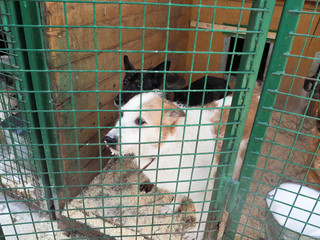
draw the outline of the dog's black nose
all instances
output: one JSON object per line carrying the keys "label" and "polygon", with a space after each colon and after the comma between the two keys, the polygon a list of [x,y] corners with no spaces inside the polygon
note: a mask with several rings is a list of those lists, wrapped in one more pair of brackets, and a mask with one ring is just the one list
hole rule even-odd
{"label": "dog's black nose", "polygon": [[106,135],[105,140],[105,142],[109,144],[113,144],[118,143],[118,138],[117,137],[113,137],[108,135]]}

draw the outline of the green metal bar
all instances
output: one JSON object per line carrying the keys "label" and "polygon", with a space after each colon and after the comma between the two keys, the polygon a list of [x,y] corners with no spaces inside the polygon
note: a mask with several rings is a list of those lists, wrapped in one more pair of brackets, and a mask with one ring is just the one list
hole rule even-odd
{"label": "green metal bar", "polygon": [[[217,199],[217,201],[211,203],[210,210],[212,210],[216,209],[215,206],[223,206],[225,203],[227,196],[228,191],[229,193],[229,185],[231,184],[227,183],[229,184],[224,184],[225,187],[223,192],[217,193],[217,191],[213,194],[212,199]],[[219,208],[219,214],[216,214],[216,217],[209,216],[206,227],[207,230],[211,230],[208,228],[213,228],[214,232],[212,235],[216,237],[218,225],[218,221],[215,220],[221,219],[223,212],[223,208]],[[230,82],[232,69],[233,64],[236,52],[236,48],[239,36],[237,31],[235,35],[235,39],[231,57],[230,66],[228,70],[227,85],[228,87]],[[241,21],[243,14],[243,10],[241,10],[239,16],[239,20],[237,26],[238,30],[241,26]],[[219,167],[217,170],[216,176],[218,179],[220,175],[219,171],[219,168],[224,168],[222,163],[221,165],[219,162]],[[217,136],[219,136],[221,129],[222,124],[219,124],[217,134]],[[219,122],[221,123],[224,109],[222,109],[220,118]],[[227,141],[231,141],[233,139],[229,137],[226,138]],[[228,152],[229,148],[226,152],[227,154],[232,153],[232,150]],[[242,1],[242,3],[241,7],[243,7],[244,3],[244,1]],[[218,193],[219,195],[220,193],[220,197],[216,197]],[[216,222],[211,223],[211,219]],[[214,151],[216,151],[216,145]],[[232,180],[228,180],[229,183]],[[222,153],[224,151],[221,149]],[[220,201],[224,201],[225,202],[220,202]],[[223,155],[223,153],[219,154]],[[225,105],[225,103],[222,104]]]}
{"label": "green metal bar", "polygon": [[[123,160],[122,156],[119,156],[120,166],[120,177],[119,175],[120,181],[119,180],[120,186],[120,196],[119,203],[121,207],[122,206],[123,198],[122,199],[123,193]],[[120,68],[119,77],[119,91],[122,87],[122,83],[121,74],[122,69],[121,68],[122,60],[121,58],[122,56],[120,52],[119,57],[119,70]],[[123,26],[122,25],[122,3],[120,0],[118,8],[119,10],[119,27]],[[120,213],[120,236],[122,236],[123,232],[122,224],[123,218],[122,210],[120,206]],[[123,37],[122,29],[119,29],[119,48],[121,51],[122,47],[122,35]],[[121,126],[121,114],[119,111],[119,126]],[[119,138],[122,139],[122,134],[121,127],[119,133]],[[119,103],[119,107],[121,110],[121,99]],[[120,144],[120,152],[122,152],[122,148]],[[120,92],[120,100],[121,98],[121,90]]]}
{"label": "green metal bar", "polygon": [[[44,25],[35,26],[28,24],[25,25],[13,24],[6,25],[0,24],[0,27],[6,26],[13,27],[37,28],[71,28],[69,29],[76,28],[92,28],[92,26],[88,26],[80,25],[82,26],[72,25],[73,26],[67,25],[48,25],[42,24]],[[145,30],[161,30],[168,31],[172,30],[172,28],[166,27],[165,28],[161,27],[142,27],[116,26],[96,26],[97,29],[124,29]],[[243,33],[241,34],[250,33],[255,33],[264,34],[260,31],[239,30],[220,30],[212,29],[211,32],[221,32],[233,34],[236,33]],[[180,28],[175,28],[175,31],[185,31],[192,32],[190,31],[199,32],[208,32],[208,30],[206,29],[200,29]],[[260,11],[263,12],[263,10]]]}
{"label": "green metal bar", "polygon": [[[54,131],[47,130],[47,127],[53,126],[52,120],[50,117],[49,113],[42,112],[41,110],[45,110],[50,109],[50,94],[40,93],[34,95],[34,102],[38,113],[37,116],[39,120],[38,123],[40,127],[41,140],[40,141],[45,143],[49,143],[49,145],[42,145],[43,149],[43,153],[41,158],[46,161],[42,161],[43,170],[47,172],[60,172],[57,168],[57,164],[47,159],[52,159],[57,158],[57,152],[54,147],[50,145],[56,138]],[[44,56],[38,52],[32,52],[27,52],[27,56],[30,69],[34,70],[31,74],[30,84],[29,88],[38,91],[49,89],[46,84],[48,82],[44,80],[47,76],[37,70],[44,69]],[[37,8],[39,8],[39,4],[35,2],[25,1],[20,1],[21,15],[23,24],[29,24],[34,26],[38,26],[41,24],[38,20],[39,18]],[[24,34],[26,41],[26,48],[33,49],[45,49],[41,42],[42,34],[41,29],[35,28],[24,28]],[[50,186],[55,186],[61,179],[60,174],[48,174]],[[57,193],[55,188],[50,188],[51,192],[49,196],[52,195],[56,197]],[[54,201],[56,208],[58,208],[58,202]]]}
{"label": "green metal bar", "polygon": [[[28,124],[28,128],[32,126],[38,126],[38,120],[36,112],[34,112],[34,103],[35,101],[33,97],[32,90],[30,75],[24,70],[29,68],[28,63],[28,56],[24,52],[16,51],[14,50],[19,49],[25,49],[25,38],[24,33],[22,29],[16,28],[11,28],[10,31],[14,37],[15,48],[13,50],[16,56],[14,59],[14,63],[20,68],[15,70],[14,68],[14,74],[23,80],[16,86],[18,91],[23,95],[24,105],[19,107],[26,109],[23,116]],[[48,186],[48,181],[47,177],[43,174],[45,171],[44,165],[42,165],[38,159],[41,159],[43,155],[39,143],[41,143],[41,139],[40,132],[34,129],[30,129],[30,140],[34,145],[30,144],[37,166],[41,174],[38,174],[40,183],[39,185]],[[5,6],[2,5],[2,9],[3,11],[6,7],[9,14],[8,18],[10,22],[19,23],[21,22],[21,18],[20,14],[21,10],[18,2],[7,1]],[[50,195],[48,189],[44,189],[44,193],[47,197]],[[48,202],[48,209],[50,209],[50,205]],[[21,71],[15,71],[20,69]],[[28,91],[21,91],[26,90]]]}
{"label": "green metal bar", "polygon": [[0,240],[5,240],[5,238],[2,228],[1,224],[0,226]]}
{"label": "green metal bar", "polygon": [[[40,72],[38,73],[45,72],[52,72],[63,73],[63,72],[67,73],[78,72],[76,73],[89,72],[95,73],[99,72],[104,73],[102,72],[120,73],[124,71],[122,70],[40,70],[42,69],[36,70],[30,70],[32,69],[27,70],[23,70],[19,69],[15,70],[9,70],[8,68],[7,72],[22,72],[20,71],[27,72],[32,72],[30,73],[36,72]],[[196,73],[205,74],[224,73],[230,73],[230,71],[173,71],[171,72],[178,73]],[[232,72],[231,70],[231,73],[241,74],[250,74],[251,72],[234,71]],[[63,91],[66,92],[71,92],[69,91]]]}
{"label": "green metal bar", "polygon": [[[16,169],[19,172],[12,174],[21,176],[21,189],[25,191],[25,197],[28,197],[28,188],[23,177],[27,175],[33,175],[38,179],[40,186],[38,188],[41,194],[40,199],[45,199],[47,208],[46,212],[50,211],[51,207],[51,201],[49,200],[51,195],[50,189],[47,187],[49,182],[47,177],[45,164],[42,160],[44,155],[42,149],[40,131],[34,129],[30,129],[31,126],[38,126],[38,117],[34,110],[35,103],[34,96],[32,92],[31,75],[23,70],[30,68],[27,53],[26,52],[20,51],[15,51],[15,49],[26,49],[24,32],[22,28],[14,28],[6,27],[6,31],[11,33],[10,40],[9,39],[12,50],[7,50],[10,59],[9,63],[4,70],[6,72],[9,67],[15,70],[20,69],[21,71],[12,73],[18,78],[15,78],[15,85],[17,92],[19,103],[19,108],[24,110],[21,115],[21,120],[26,127],[24,131],[28,134],[25,137],[27,141],[34,144],[25,144],[28,150],[26,159],[15,158],[18,161],[23,161],[23,166]],[[4,11],[8,12],[7,18],[9,23],[10,22],[22,23],[21,12],[19,2],[6,1],[1,1],[1,15]],[[30,214],[31,222],[36,239],[40,239],[36,230],[34,215]],[[6,193],[3,194],[7,205],[12,223],[14,223],[14,219],[12,219],[11,212]],[[26,203],[31,214],[33,202],[36,206],[38,204],[29,199]],[[12,146],[15,152],[18,147],[22,151],[23,144],[18,142],[16,146]],[[12,224],[15,231],[15,236],[19,236],[21,234],[16,231],[16,224]],[[6,178],[9,174],[7,172],[5,176]],[[12,134],[10,139],[13,139]],[[29,169],[29,164],[32,166]],[[21,91],[22,89],[28,91]],[[28,166],[26,164],[28,160]]]}
{"label": "green metal bar", "polygon": [[240,177],[239,201],[237,204],[235,209],[230,214],[230,222],[229,227],[225,235],[227,239],[233,239],[240,219],[242,210],[244,206],[251,183],[254,172],[252,168],[248,167],[249,165],[256,166],[259,156],[258,154],[261,150],[263,142],[258,139],[264,139],[272,113],[269,108],[273,108],[276,101],[276,90],[279,89],[282,78],[282,73],[284,72],[288,58],[285,54],[290,51],[294,37],[290,33],[295,32],[299,21],[300,14],[290,10],[302,9],[305,1],[286,1],[283,10],[272,57],[269,66],[264,86],[252,131],[252,132],[245,157]]}
{"label": "green metal bar", "polygon": [[[121,1],[121,4],[125,5],[144,5],[148,6],[149,5],[164,6],[168,6],[189,7],[198,7],[212,9],[214,8],[219,9],[228,9],[239,10],[244,9],[242,10],[257,11],[263,11],[262,9],[256,8],[250,8],[242,7],[244,8],[239,7],[219,6],[210,5],[198,4],[188,4],[182,3],[184,4],[178,3],[169,3],[149,2],[145,2],[147,3],[142,2],[126,1]],[[72,3],[88,3],[92,4],[92,1],[88,0],[84,1],[80,0],[72,0]],[[99,4],[115,4],[115,1],[99,1]],[[50,0],[50,2],[65,2],[69,4],[70,0]],[[48,0],[28,0],[28,2],[45,2]],[[12,1],[20,1],[18,0],[9,0]]]}
{"label": "green metal bar", "polygon": [[[238,150],[241,142],[241,137],[243,133],[255,85],[265,44],[266,43],[268,31],[272,17],[273,10],[275,5],[275,0],[267,1],[260,0],[262,1],[253,1],[252,8],[257,8],[266,9],[266,12],[261,12],[251,11],[248,26],[248,32],[246,35],[243,51],[246,52],[255,52],[255,55],[250,56],[242,55],[239,70],[240,71],[246,70],[254,73],[248,74],[238,74],[235,89],[248,89],[249,91],[238,91],[233,94],[232,106],[245,106],[245,108],[231,109],[229,115],[228,122],[237,122],[240,124],[235,124],[226,128],[225,137],[237,137],[237,139],[224,141],[222,151]],[[215,181],[215,188],[222,189],[225,187],[225,182],[232,178],[232,177],[237,156],[237,151],[226,154],[221,154],[219,164],[230,165],[230,167],[224,168],[218,168],[216,176],[220,178]],[[214,208],[224,210],[226,202],[226,197],[223,193],[218,191],[219,192],[214,192],[213,199],[217,199],[222,204],[215,204]],[[252,31],[258,30],[264,32],[261,34],[252,33]],[[218,215],[213,216],[214,220],[217,220],[222,217]],[[217,235],[216,231],[213,236]]]}
{"label": "green metal bar", "polygon": [[[11,50],[29,52],[27,51],[48,52],[78,52],[99,53],[107,52],[118,53],[179,53],[181,54],[186,53],[195,54],[193,53],[202,54],[207,54],[216,55],[227,54],[230,52],[223,52],[215,51],[217,52],[205,51],[198,52],[196,51],[191,51],[167,50],[169,51],[161,50],[144,50],[146,49],[140,50],[128,50],[114,49],[110,50],[106,49],[76,49],[78,50],[70,49],[21,49],[5,48],[7,49],[0,48],[0,51],[7,50]],[[256,53],[234,52],[238,55],[243,55],[250,54],[252,55]],[[115,70],[113,71],[123,72],[127,72],[124,70]],[[184,73],[186,71],[179,71]],[[177,72],[175,71],[170,71],[173,72]],[[8,25],[4,25],[2,26],[6,26]]]}

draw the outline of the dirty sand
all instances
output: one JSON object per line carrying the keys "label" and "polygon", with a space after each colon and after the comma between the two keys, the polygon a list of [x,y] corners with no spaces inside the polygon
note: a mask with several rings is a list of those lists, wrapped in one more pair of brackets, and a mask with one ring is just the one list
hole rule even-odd
{"label": "dirty sand", "polygon": [[[151,235],[153,240],[167,240],[171,234],[171,240],[176,240],[181,239],[181,235],[186,231],[194,226],[195,219],[195,215],[189,212],[194,211],[194,205],[188,203],[188,209],[184,209],[187,205],[183,205],[178,213],[164,215],[160,213],[160,209],[163,205],[168,204],[172,201],[172,195],[161,189],[152,188],[151,192],[146,193],[139,190],[138,182],[146,182],[147,178],[139,171],[131,159],[123,160],[120,168],[120,161],[117,159],[111,159],[105,167],[103,172],[94,178],[89,187],[85,189],[83,193],[79,198],[71,201],[63,212],[62,216],[71,219],[76,219],[87,227],[95,228],[102,233],[116,238],[122,234],[122,239],[128,240],[131,239],[150,239]],[[185,214],[187,210],[190,214]]]}
{"label": "dirty sand", "polygon": [[[309,154],[304,151],[309,151],[310,140],[313,138],[302,134],[312,134],[312,129],[314,126],[314,121],[309,119],[303,119],[302,117],[286,114],[281,117],[280,113],[274,112],[270,124],[273,127],[269,127],[267,133],[254,175],[252,183],[245,208],[240,222],[248,227],[239,226],[237,232],[238,232],[237,239],[265,239],[265,228],[266,206],[264,197],[270,190],[284,182],[301,182],[306,180],[307,166],[310,165],[308,158]],[[274,127],[279,127],[283,130],[278,130]],[[301,132],[301,134],[296,133]]]}

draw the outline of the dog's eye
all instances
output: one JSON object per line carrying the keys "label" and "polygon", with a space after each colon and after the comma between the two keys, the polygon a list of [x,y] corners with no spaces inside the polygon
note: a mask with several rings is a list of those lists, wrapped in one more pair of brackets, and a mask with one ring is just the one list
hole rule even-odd
{"label": "dog's eye", "polygon": [[123,112],[121,112],[121,119],[123,116]]}
{"label": "dog's eye", "polygon": [[137,125],[141,125],[139,124],[143,125],[146,124],[146,121],[142,118],[139,117],[135,119],[135,124]]}
{"label": "dog's eye", "polygon": [[123,81],[123,85],[127,85],[128,81],[129,80],[125,78]]}
{"label": "dog's eye", "polygon": [[141,85],[139,83],[137,86],[137,89],[141,90],[139,89],[141,89]]}

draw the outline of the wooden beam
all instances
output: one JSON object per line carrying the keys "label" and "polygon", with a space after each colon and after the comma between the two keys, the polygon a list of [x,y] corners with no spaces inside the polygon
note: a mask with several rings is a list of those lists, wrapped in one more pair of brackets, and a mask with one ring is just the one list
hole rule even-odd
{"label": "wooden beam", "polygon": [[[224,25],[218,24],[214,24],[214,30],[226,30],[231,31],[235,33],[237,32],[235,31],[245,31],[248,29],[244,28],[239,28],[231,26]],[[212,24],[210,23],[203,22],[199,22],[198,24],[198,28],[203,29],[212,29]],[[276,37],[276,33],[272,32],[268,32],[268,39],[275,39]],[[190,23],[190,27],[196,27],[197,25],[197,21],[193,20],[191,20]],[[244,33],[239,33],[242,34],[246,34]]]}

